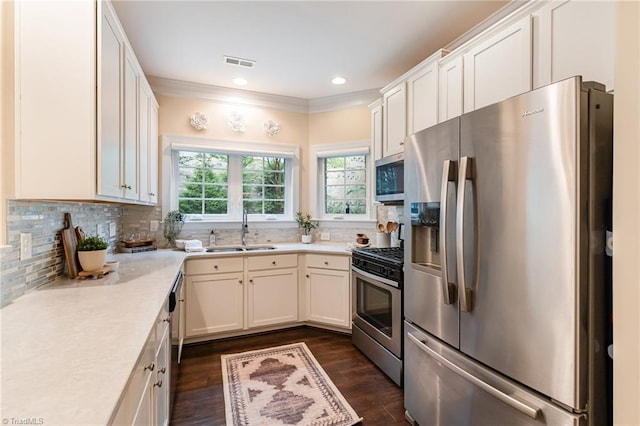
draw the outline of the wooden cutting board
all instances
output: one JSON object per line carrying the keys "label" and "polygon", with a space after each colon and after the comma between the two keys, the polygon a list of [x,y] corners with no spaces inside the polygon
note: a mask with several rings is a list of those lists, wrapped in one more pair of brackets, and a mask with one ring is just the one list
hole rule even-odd
{"label": "wooden cutting board", "polygon": [[61,235],[66,261],[68,273],[70,278],[73,279],[77,278],[81,269],[78,258],[77,249],[78,237],[77,239],[76,231],[73,226],[70,213],[65,213],[64,218],[65,224],[65,228],[61,230]]}

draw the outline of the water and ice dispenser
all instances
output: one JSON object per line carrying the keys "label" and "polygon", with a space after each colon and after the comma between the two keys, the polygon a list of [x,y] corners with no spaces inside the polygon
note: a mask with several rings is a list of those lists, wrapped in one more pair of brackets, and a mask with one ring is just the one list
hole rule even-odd
{"label": "water and ice dispenser", "polygon": [[411,264],[438,269],[440,269],[441,263],[439,242],[440,212],[440,202],[421,202],[419,203],[411,203]]}

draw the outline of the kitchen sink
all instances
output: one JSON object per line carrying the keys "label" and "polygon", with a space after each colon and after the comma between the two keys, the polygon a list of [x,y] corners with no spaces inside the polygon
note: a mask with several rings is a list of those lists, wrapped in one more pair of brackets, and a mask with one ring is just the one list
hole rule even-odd
{"label": "kitchen sink", "polygon": [[235,246],[219,246],[209,247],[206,251],[210,253],[233,252],[258,251],[272,250],[277,247],[271,245],[267,245],[245,246],[237,245]]}

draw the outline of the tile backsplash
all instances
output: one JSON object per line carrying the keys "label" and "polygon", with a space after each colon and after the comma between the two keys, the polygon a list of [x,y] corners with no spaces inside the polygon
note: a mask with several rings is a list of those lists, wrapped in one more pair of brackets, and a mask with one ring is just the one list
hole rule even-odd
{"label": "tile backsplash", "polygon": [[[19,201],[9,200],[7,206],[7,243],[11,247],[3,250],[0,259],[0,281],[1,291],[0,306],[3,306],[27,292],[50,282],[63,274],[66,268],[64,252],[59,231],[64,228],[64,213],[70,212],[74,226],[80,226],[87,235],[97,235],[99,224],[108,230],[110,222],[116,225],[116,234],[109,237],[110,251],[114,250],[120,237],[122,217],[122,206],[111,204],[41,201]],[[30,233],[32,238],[32,258],[20,261],[19,256],[19,242],[21,233]]]}
{"label": "tile backsplash", "polygon": [[[109,239],[111,253],[117,248],[118,242],[131,236],[148,236],[156,239],[156,245],[160,248],[168,247],[163,235],[161,207],[74,202],[8,200],[7,206],[7,243],[10,247],[0,251],[0,307],[32,290],[53,281],[66,273],[65,257],[59,230],[64,229],[64,213],[71,213],[73,225],[82,227],[87,235],[101,234]],[[250,220],[246,240],[250,244],[300,242],[300,231],[295,224],[288,225],[259,222],[253,224]],[[204,223],[186,224],[180,236],[184,239],[199,239],[207,246],[211,229],[215,229],[216,245],[239,244],[241,239],[240,224],[227,224],[218,226]],[[365,233],[374,239],[375,229],[373,224],[365,226],[350,226],[347,222],[336,226],[323,226],[313,231],[314,242],[321,242],[320,233],[329,233],[331,242],[354,242],[357,233]],[[32,240],[32,258],[27,260],[19,260],[20,233],[30,233]],[[392,218],[396,212],[379,210],[377,214]],[[158,221],[158,230],[150,232],[151,221]],[[115,233],[111,234],[110,229],[115,226]]]}

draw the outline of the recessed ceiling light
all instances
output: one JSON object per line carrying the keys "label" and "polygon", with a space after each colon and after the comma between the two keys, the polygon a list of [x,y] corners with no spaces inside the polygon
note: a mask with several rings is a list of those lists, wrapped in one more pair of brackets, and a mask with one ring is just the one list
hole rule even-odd
{"label": "recessed ceiling light", "polygon": [[336,77],[331,80],[331,82],[335,85],[341,85],[345,83],[346,81],[346,79],[342,77]]}
{"label": "recessed ceiling light", "polygon": [[239,86],[244,86],[248,84],[248,82],[246,79],[238,77],[239,78],[235,78],[232,80],[234,84],[238,85]]}

